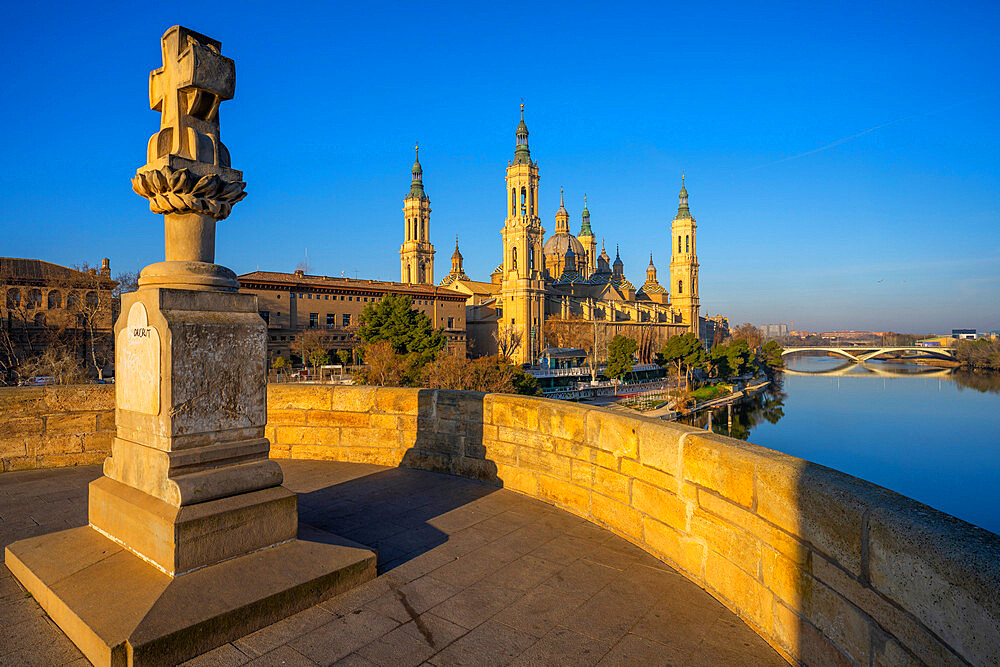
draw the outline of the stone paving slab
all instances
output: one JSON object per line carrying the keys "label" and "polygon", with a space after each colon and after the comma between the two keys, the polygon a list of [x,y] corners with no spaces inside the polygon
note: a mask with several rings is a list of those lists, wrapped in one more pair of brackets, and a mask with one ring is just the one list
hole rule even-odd
{"label": "stone paving slab", "polygon": [[[763,640],[713,598],[661,562],[608,531],[541,502],[478,482],[429,472],[361,464],[309,461],[281,461],[287,487],[299,494],[299,521],[379,549],[379,578],[192,660],[187,665],[461,665],[786,665]],[[0,549],[13,540],[87,523],[87,484],[101,474],[99,466],[0,474]],[[86,661],[4,567],[0,565],[0,664],[86,665]]]}

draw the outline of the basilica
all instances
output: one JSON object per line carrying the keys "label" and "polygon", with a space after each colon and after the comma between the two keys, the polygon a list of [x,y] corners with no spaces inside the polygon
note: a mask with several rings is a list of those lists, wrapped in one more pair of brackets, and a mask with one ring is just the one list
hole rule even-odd
{"label": "basilica", "polygon": [[[555,323],[586,323],[601,328],[602,340],[618,332],[646,342],[651,350],[669,336],[691,331],[710,343],[717,327],[726,325],[724,318],[700,318],[696,240],[697,226],[688,206],[688,193],[682,177],[678,208],[667,240],[671,254],[669,284],[660,285],[651,252],[644,283],[638,289],[627,277],[617,247],[613,262],[602,239],[600,253],[585,196],[579,234],[573,235],[562,191],[553,234],[546,239],[538,206],[539,168],[531,158],[522,103],[513,160],[508,163],[506,174],[506,217],[501,232],[502,259],[487,281],[472,280],[465,272],[457,238],[449,273],[441,280],[440,286],[466,295],[466,327],[470,355],[475,356],[496,353],[499,339],[514,337],[520,340],[513,358],[520,363],[534,363],[549,344],[546,338]],[[423,187],[423,174],[418,154],[412,168],[411,188],[404,201],[405,238],[400,250],[402,283],[433,285],[434,249],[430,241],[430,201]]]}

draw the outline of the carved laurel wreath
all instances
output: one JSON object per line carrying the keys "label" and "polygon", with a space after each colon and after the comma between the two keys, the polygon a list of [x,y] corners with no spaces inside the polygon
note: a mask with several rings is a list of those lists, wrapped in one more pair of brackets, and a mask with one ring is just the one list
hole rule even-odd
{"label": "carved laurel wreath", "polygon": [[213,216],[217,221],[228,217],[234,204],[246,197],[245,182],[239,181],[227,181],[214,174],[198,177],[192,174],[186,169],[176,170],[164,165],[160,169],[138,172],[131,180],[134,192],[149,200],[150,210],[156,214],[179,213],[197,213]]}

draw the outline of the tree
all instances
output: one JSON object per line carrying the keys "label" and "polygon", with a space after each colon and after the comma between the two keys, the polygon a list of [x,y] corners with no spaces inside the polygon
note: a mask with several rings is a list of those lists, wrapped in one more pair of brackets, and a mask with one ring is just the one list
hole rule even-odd
{"label": "tree", "polygon": [[70,349],[65,346],[56,344],[48,347],[41,353],[31,358],[18,366],[17,371],[20,376],[25,378],[38,377],[52,377],[57,384],[76,384],[84,382],[85,378],[84,368],[80,364],[78,356]]}
{"label": "tree", "polygon": [[633,369],[634,356],[638,348],[636,341],[621,335],[616,335],[611,341],[608,346],[608,363],[606,371],[608,376],[620,381],[624,380],[626,376]]}
{"label": "tree", "polygon": [[329,364],[329,357],[327,351],[327,336],[322,330],[316,329],[308,329],[299,334],[298,347],[303,359],[303,365],[307,360],[315,370],[320,365]]}
{"label": "tree", "polygon": [[282,356],[278,355],[280,356],[276,357],[272,364],[272,368],[280,375],[284,370],[288,368],[290,364],[288,360]]}
{"label": "tree", "polygon": [[352,354],[350,350],[340,350],[336,352],[337,361],[341,364],[345,366],[349,365],[352,358]]}
{"label": "tree", "polygon": [[420,380],[422,386],[432,388],[478,391],[494,393],[514,393],[526,395],[536,395],[540,393],[536,379],[522,369],[511,365],[498,355],[476,359],[471,361],[456,355],[439,354],[437,358],[424,368]]}
{"label": "tree", "polygon": [[114,312],[115,290],[117,286],[115,282],[101,275],[97,269],[84,263],[75,267],[78,274],[68,280],[68,289],[79,292],[76,299],[67,294],[66,309],[76,317],[79,327],[84,331],[86,348],[90,364],[98,377],[102,376],[104,366],[113,358],[114,346],[110,329],[113,324],[113,319],[106,328],[105,318],[111,318]]}
{"label": "tree", "polygon": [[744,340],[747,344],[751,351],[756,351],[763,345],[764,339],[762,332],[759,328],[749,323],[745,323],[738,326],[732,333],[732,338],[736,340]]}
{"label": "tree", "polygon": [[670,337],[661,349],[658,361],[661,365],[672,364],[676,367],[678,374],[678,386],[680,386],[682,371],[684,376],[686,386],[688,375],[691,369],[704,366],[707,359],[707,355],[701,342],[694,333],[689,332],[684,334]]}
{"label": "tree", "polygon": [[518,327],[512,323],[508,324],[499,320],[497,330],[491,333],[497,345],[499,355],[505,360],[509,362],[514,354],[521,348],[523,341],[523,331]]}
{"label": "tree", "polygon": [[738,376],[743,375],[752,370],[752,363],[754,356],[750,348],[747,340],[741,338],[732,340],[725,348],[725,352],[727,364],[730,371],[730,376]]}
{"label": "tree", "polygon": [[384,386],[408,386],[415,383],[422,365],[420,361],[420,354],[412,353],[405,355],[396,353],[390,341],[382,340],[364,346],[363,351],[365,365],[355,373],[356,377],[360,384]]}
{"label": "tree", "polygon": [[783,348],[775,340],[769,340],[763,344],[761,351],[761,358],[766,367],[772,369],[783,368],[785,364],[782,356]]}
{"label": "tree", "polygon": [[442,332],[433,328],[430,320],[423,312],[413,309],[411,297],[404,295],[387,295],[379,301],[365,306],[360,316],[357,335],[367,345],[383,341],[388,342],[396,354],[418,353],[424,362],[429,361],[445,346],[446,340]]}

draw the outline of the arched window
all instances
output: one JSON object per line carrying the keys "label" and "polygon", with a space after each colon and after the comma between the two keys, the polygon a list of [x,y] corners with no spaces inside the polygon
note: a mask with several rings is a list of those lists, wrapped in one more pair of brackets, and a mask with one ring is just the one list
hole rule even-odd
{"label": "arched window", "polygon": [[98,304],[98,296],[96,292],[91,291],[86,294],[86,303],[88,307],[92,308],[96,308]]}
{"label": "arched window", "polygon": [[526,217],[527,213],[527,195],[526,190],[522,185],[521,192],[521,197],[520,201],[521,207],[521,215]]}
{"label": "arched window", "polygon": [[516,247],[512,249],[512,267],[515,271],[517,268],[517,249]]}
{"label": "arched window", "polygon": [[683,282],[680,280],[678,280],[678,294],[684,293],[683,292]]}
{"label": "arched window", "polygon": [[528,254],[529,262],[529,270],[534,270],[535,266],[535,253],[533,250],[529,250]]}
{"label": "arched window", "polygon": [[38,288],[29,290],[27,306],[30,309],[36,308],[40,308],[42,304],[42,293]]}
{"label": "arched window", "polygon": [[66,300],[66,307],[69,308],[73,307],[77,305],[79,300],[79,296],[77,292],[73,291],[68,293]]}
{"label": "arched window", "polygon": [[689,240],[689,236],[685,235],[685,252],[690,252]]}
{"label": "arched window", "polygon": [[678,236],[677,241],[677,246],[678,244],[677,251],[679,254],[682,250],[681,245],[681,238],[682,237]]}
{"label": "arched window", "polygon": [[511,217],[512,216],[516,215],[516,191],[513,187],[511,190],[510,213]]}
{"label": "arched window", "polygon": [[21,293],[19,289],[15,288],[10,288],[7,293],[7,308],[19,308],[21,304]]}
{"label": "arched window", "polygon": [[48,293],[47,300],[47,309],[57,309],[62,307],[62,298],[60,290],[52,290]]}
{"label": "arched window", "polygon": [[411,275],[411,267],[408,265],[406,269],[406,280],[407,284],[412,282]]}
{"label": "arched window", "polygon": [[535,203],[534,205],[535,199],[535,189],[532,184],[529,191],[529,215],[534,218]]}

